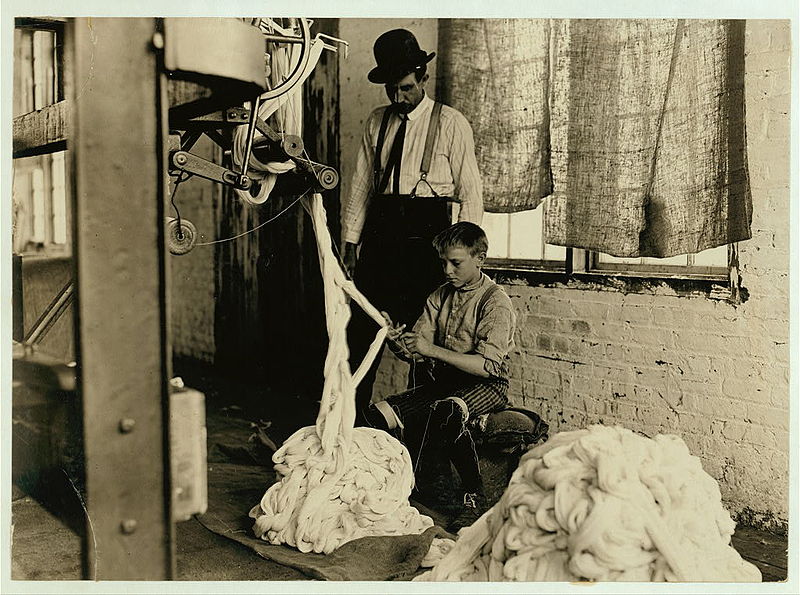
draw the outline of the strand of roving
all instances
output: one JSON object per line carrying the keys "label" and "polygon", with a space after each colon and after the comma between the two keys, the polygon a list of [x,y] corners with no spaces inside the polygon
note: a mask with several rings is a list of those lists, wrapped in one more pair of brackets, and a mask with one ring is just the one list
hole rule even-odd
{"label": "strand of roving", "polygon": [[[370,428],[355,428],[355,388],[382,347],[387,328],[381,315],[344,275],[333,252],[321,195],[315,194],[301,202],[311,217],[316,236],[320,263],[324,284],[324,297],[329,346],[324,367],[324,385],[316,425],[302,428],[289,437],[272,457],[278,479],[250,511],[256,536],[274,544],[288,544],[304,552],[330,553],[344,543],[363,536],[411,534],[421,533],[434,522],[410,506],[408,500],[414,481],[410,455],[402,444],[387,433]],[[346,329],[350,316],[347,294],[381,326],[364,359],[355,373],[351,375],[346,338]]]}
{"label": "strand of roving", "polygon": [[[302,85],[318,63],[325,44],[321,39],[315,39],[311,46],[309,59],[300,78],[288,92],[277,97],[261,102],[258,111],[258,116],[265,121],[274,114],[280,120],[278,127],[285,132],[298,135],[302,133]],[[248,164],[250,178],[258,183],[258,192],[254,195],[248,190],[234,189],[240,199],[251,205],[260,205],[266,201],[275,185],[278,175],[294,169],[296,164],[290,159],[283,161],[262,162],[251,152]],[[281,48],[273,52],[272,69],[273,83],[278,84],[297,63],[301,49],[297,46],[288,49]],[[247,125],[236,126],[233,132],[231,158],[237,171],[241,171],[247,144]],[[253,140],[259,141],[264,136],[257,131]]]}
{"label": "strand of roving", "polygon": [[455,545],[434,568],[413,580],[492,581],[626,581],[761,582],[760,570],[742,559],[729,543],[736,524],[722,505],[718,483],[702,469],[699,459],[691,454],[682,439],[673,435],[657,435],[653,440],[621,427],[592,426],[587,429],[561,433],[524,454],[500,501],[471,526],[462,530]]}

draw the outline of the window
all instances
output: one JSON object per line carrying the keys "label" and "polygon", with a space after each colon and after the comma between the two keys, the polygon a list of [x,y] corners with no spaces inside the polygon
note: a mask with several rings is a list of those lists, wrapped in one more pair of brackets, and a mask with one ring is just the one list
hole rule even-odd
{"label": "window", "polygon": [[65,151],[42,155],[15,159],[13,167],[13,184],[12,188],[13,204],[12,226],[13,232],[13,252],[19,254],[44,253],[51,255],[63,255],[69,253],[68,238],[65,163]]}
{"label": "window", "polygon": [[534,271],[566,273],[571,272],[618,276],[673,278],[707,280],[724,282],[728,281],[729,246],[721,246],[693,254],[679,255],[667,258],[621,258],[598,252],[563,247],[544,243],[542,205],[536,209],[514,213],[485,213],[482,225],[487,234],[489,245],[487,266],[492,269],[521,269]]}
{"label": "window", "polygon": [[[61,74],[63,61],[63,44],[60,25],[56,22],[45,25],[19,18],[14,33],[14,84],[13,113],[14,117],[38,110],[63,99],[63,83]],[[51,29],[40,29],[39,26],[51,26]]]}
{"label": "window", "polygon": [[691,278],[713,278],[726,279],[728,274],[728,246],[720,246],[694,254],[687,254],[664,258],[618,258],[606,254],[593,252],[589,254],[589,264],[588,269],[593,271],[624,274],[629,273],[644,274],[648,276],[675,275]]}
{"label": "window", "polygon": [[542,207],[536,209],[514,213],[485,213],[482,225],[487,234],[489,245],[488,259],[490,264],[513,264],[532,267],[551,268],[563,268],[566,257],[566,248],[545,243],[543,238]]}
{"label": "window", "polygon": [[[38,151],[29,151],[22,156],[16,155],[13,163],[12,210],[12,241],[14,254],[41,254],[51,256],[69,255],[70,249],[69,217],[66,186],[66,151],[49,152],[51,148]],[[46,108],[63,100],[62,66],[63,62],[63,24],[57,21],[17,19],[14,35],[14,76],[13,117],[17,119]],[[35,137],[37,132],[23,127],[23,132],[28,132]]]}

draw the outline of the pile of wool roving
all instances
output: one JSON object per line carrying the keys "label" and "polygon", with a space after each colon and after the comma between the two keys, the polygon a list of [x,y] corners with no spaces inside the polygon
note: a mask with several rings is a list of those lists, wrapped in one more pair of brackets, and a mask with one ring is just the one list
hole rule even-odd
{"label": "pile of wool roving", "polygon": [[[414,480],[411,459],[406,448],[387,433],[369,428],[354,428],[355,410],[355,388],[382,346],[387,330],[381,315],[344,275],[333,253],[321,195],[303,199],[303,205],[311,216],[316,236],[323,280],[329,346],[324,368],[324,387],[316,425],[300,429],[287,439],[272,457],[279,480],[268,489],[259,503],[250,510],[256,536],[275,544],[289,544],[304,552],[329,553],[348,541],[365,536],[421,533],[434,523],[408,504]],[[367,354],[355,374],[351,376],[345,330],[350,317],[348,294],[381,326]]]}
{"label": "pile of wool roving", "polygon": [[462,530],[454,547],[432,569],[414,580],[507,581],[628,581],[760,582],[761,574],[755,566],[743,560],[729,543],[735,524],[722,505],[717,481],[704,472],[698,458],[690,454],[684,442],[675,435],[660,435],[651,440],[623,428],[596,425],[583,430],[560,433],[525,454],[499,502],[471,526]]}

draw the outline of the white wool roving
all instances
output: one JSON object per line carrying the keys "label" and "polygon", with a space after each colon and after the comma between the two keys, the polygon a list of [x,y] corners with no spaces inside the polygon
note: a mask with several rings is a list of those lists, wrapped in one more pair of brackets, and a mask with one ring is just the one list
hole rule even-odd
{"label": "white wool roving", "polygon": [[[354,428],[355,410],[355,388],[382,346],[387,329],[382,316],[345,276],[333,254],[321,195],[315,194],[310,198],[303,198],[303,206],[311,216],[316,236],[323,281],[329,346],[324,368],[324,386],[316,425],[302,428],[289,437],[273,456],[278,479],[250,511],[256,536],[274,544],[288,544],[304,552],[329,553],[348,541],[364,536],[420,533],[434,524],[430,518],[420,513],[407,502],[414,483],[411,459],[407,449],[396,439],[384,432],[370,428]],[[345,331],[351,314],[347,296],[351,296],[381,327],[367,354],[355,374],[351,375]]]}
{"label": "white wool roving", "polygon": [[653,440],[621,427],[594,425],[587,429],[560,433],[525,453],[500,501],[471,526],[462,530],[455,545],[434,568],[414,580],[489,581],[625,581],[760,582],[761,574],[755,566],[743,560],[729,543],[736,525],[722,505],[718,483],[703,470],[699,459],[691,454],[682,439],[673,435],[657,435]]}

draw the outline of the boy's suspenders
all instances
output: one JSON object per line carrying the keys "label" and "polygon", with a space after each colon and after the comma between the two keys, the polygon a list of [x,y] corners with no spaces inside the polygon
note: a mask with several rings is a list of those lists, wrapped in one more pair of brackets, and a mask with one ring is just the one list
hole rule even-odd
{"label": "boy's suspenders", "polygon": [[[478,302],[476,310],[476,319],[474,340],[477,341],[477,335],[478,323],[483,318],[485,306],[491,298],[500,288],[497,284],[492,282],[489,288],[486,289]],[[452,293],[456,291],[451,285]]]}
{"label": "boy's suspenders", "polygon": [[[438,136],[440,116],[443,104],[435,101],[431,111],[425,145],[420,170],[420,178],[410,193],[410,198],[415,198],[417,187],[420,182],[425,182],[435,197],[439,196],[426,180],[429,171],[434,147]],[[373,188],[375,194],[380,194],[388,183],[388,175],[384,176],[385,179],[381,180],[382,169],[381,164],[381,156],[389,121],[393,112],[392,107],[387,107],[383,114],[378,136],[373,164]]]}
{"label": "boy's suspenders", "polygon": [[477,331],[477,323],[483,316],[483,311],[488,301],[496,291],[500,289],[498,285],[493,283],[484,293],[479,300],[476,312],[477,316],[476,323],[476,333]]}

